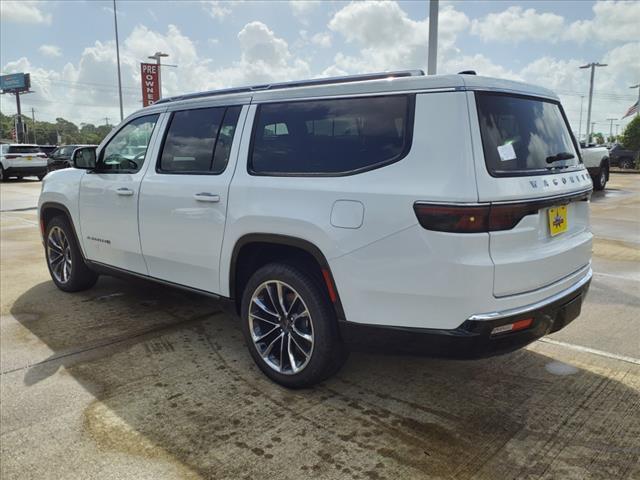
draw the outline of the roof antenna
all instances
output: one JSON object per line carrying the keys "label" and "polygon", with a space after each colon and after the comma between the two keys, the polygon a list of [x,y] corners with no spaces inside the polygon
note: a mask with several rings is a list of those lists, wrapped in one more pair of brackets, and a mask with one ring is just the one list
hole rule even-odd
{"label": "roof antenna", "polygon": [[464,75],[477,75],[475,70],[465,70],[460,72],[457,74]]}

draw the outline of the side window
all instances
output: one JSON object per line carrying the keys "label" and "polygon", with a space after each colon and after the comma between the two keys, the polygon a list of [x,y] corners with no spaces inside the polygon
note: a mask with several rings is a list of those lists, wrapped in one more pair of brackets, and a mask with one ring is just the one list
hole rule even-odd
{"label": "side window", "polygon": [[219,133],[216,145],[215,150],[212,168],[212,173],[218,174],[223,172],[225,170],[228,163],[232,144],[239,116],[241,109],[241,105],[227,108],[222,126]]}
{"label": "side window", "polygon": [[137,118],[126,125],[111,139],[102,152],[97,168],[100,171],[111,173],[134,173],[140,170],[144,162],[148,146],[159,115],[155,114]]}
{"label": "side window", "polygon": [[179,111],[174,112],[164,142],[157,172],[166,173],[221,173],[226,167],[241,106],[225,108],[221,107]]}
{"label": "side window", "polygon": [[395,95],[388,96],[260,104],[255,120],[253,144],[249,167],[250,173],[268,175],[290,174],[307,175],[330,175],[354,173],[386,165],[402,158],[410,148],[413,123],[414,95]]}

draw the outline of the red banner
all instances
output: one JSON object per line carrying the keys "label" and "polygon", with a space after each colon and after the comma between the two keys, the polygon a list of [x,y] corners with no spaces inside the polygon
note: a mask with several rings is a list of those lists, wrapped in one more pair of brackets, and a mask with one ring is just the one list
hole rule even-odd
{"label": "red banner", "polygon": [[160,88],[158,71],[159,67],[157,64],[147,63],[141,63],[141,73],[142,95],[142,99],[143,107],[146,107],[158,101],[160,97]]}

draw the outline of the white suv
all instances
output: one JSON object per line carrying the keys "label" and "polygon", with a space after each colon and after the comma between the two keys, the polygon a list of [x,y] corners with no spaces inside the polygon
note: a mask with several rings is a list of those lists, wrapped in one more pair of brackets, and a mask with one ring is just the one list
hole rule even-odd
{"label": "white suv", "polygon": [[0,147],[0,181],[4,181],[12,177],[16,177],[21,180],[24,176],[36,176],[40,181],[47,174],[47,155],[42,151],[38,145],[32,144],[2,144]]}
{"label": "white suv", "polygon": [[282,385],[293,388],[313,385],[339,370],[351,347],[452,357],[480,357],[514,350],[561,328],[578,316],[592,276],[589,201],[592,185],[558,98],[551,91],[526,84],[468,75],[428,76],[412,71],[308,81],[201,93],[166,99],[131,115],[97,147],[74,151],[75,168],[54,172],[46,177],[38,206],[49,269],[56,285],[67,292],[91,288],[100,273],[126,273],[230,300],[239,314],[251,355],[265,374]]}

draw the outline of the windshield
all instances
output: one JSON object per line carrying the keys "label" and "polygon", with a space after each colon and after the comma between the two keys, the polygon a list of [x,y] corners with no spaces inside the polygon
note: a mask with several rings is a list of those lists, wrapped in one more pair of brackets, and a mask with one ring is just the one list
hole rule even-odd
{"label": "windshield", "polygon": [[580,161],[559,104],[553,101],[537,98],[524,97],[498,93],[476,92],[476,101],[486,165],[490,174],[494,176],[512,176],[548,173],[552,171],[561,172],[576,166]]}

